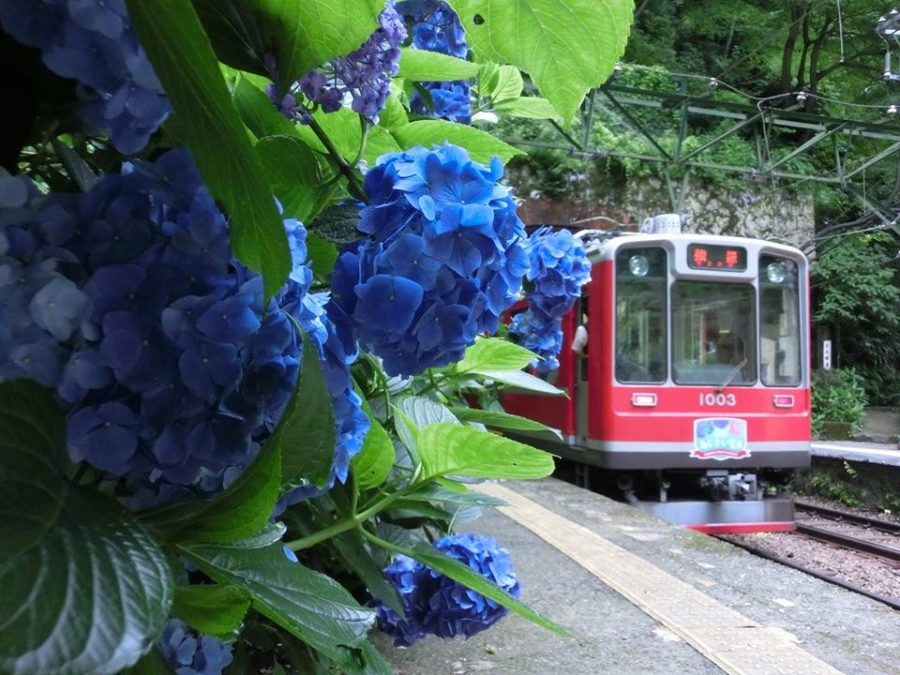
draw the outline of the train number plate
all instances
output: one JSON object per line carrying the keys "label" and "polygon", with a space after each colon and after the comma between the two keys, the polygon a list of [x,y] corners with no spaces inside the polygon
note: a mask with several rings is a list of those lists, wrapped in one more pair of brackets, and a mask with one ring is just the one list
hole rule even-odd
{"label": "train number plate", "polygon": [[746,420],[734,418],[698,418],[694,422],[694,447],[690,456],[694,458],[705,459],[712,459],[720,461],[750,457],[747,440],[747,424]]}

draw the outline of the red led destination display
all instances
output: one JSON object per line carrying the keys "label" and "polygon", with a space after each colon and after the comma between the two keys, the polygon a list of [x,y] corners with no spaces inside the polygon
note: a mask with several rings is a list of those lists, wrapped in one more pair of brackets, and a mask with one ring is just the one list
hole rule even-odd
{"label": "red led destination display", "polygon": [[693,269],[724,271],[745,271],[747,267],[747,253],[744,247],[700,244],[689,244],[688,249],[688,266]]}

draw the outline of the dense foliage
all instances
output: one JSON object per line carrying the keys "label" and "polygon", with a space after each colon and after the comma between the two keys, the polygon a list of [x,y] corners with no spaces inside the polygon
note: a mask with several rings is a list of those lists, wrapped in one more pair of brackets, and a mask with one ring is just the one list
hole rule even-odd
{"label": "dense foliage", "polygon": [[812,270],[813,291],[816,303],[812,319],[823,331],[827,328],[834,345],[834,360],[838,367],[853,366],[861,375],[871,405],[897,405],[900,401],[900,383],[897,379],[900,351],[897,335],[900,328],[900,262],[897,258],[898,247],[894,236],[885,232],[868,232],[854,237],[836,237],[821,242]]}
{"label": "dense foliage", "polygon": [[853,368],[841,368],[830,370],[819,370],[814,373],[812,391],[812,430],[814,434],[821,434],[825,422],[839,422],[849,424],[851,433],[858,431],[862,423],[866,406],[868,402],[863,380],[860,374]]}
{"label": "dense foliage", "polygon": [[[431,634],[447,638],[484,631],[510,609],[552,629],[563,630],[524,606],[510,556],[495,540],[451,531],[494,502],[469,485],[485,478],[535,478],[553,471],[551,456],[485,429],[537,429],[541,424],[465,404],[506,384],[559,393],[523,371],[536,354],[490,335],[534,271],[512,193],[503,183],[503,163],[521,152],[467,122],[513,115],[571,120],[589,88],[601,84],[623,52],[634,8],[627,0],[490,0],[188,1],[0,0],[0,53],[11,68],[7,93],[15,99],[0,133],[0,317],[0,589],[0,633],[0,672],[17,674],[322,672],[387,673],[390,666],[366,638],[376,624],[407,643]],[[557,246],[553,268],[572,271],[573,247]],[[525,94],[523,69],[539,90]],[[549,35],[545,54],[528,46]]]}

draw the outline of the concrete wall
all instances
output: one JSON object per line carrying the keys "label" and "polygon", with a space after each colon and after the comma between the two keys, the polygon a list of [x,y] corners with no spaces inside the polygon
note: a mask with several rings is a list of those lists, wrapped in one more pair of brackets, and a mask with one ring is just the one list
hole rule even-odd
{"label": "concrete wall", "polygon": [[[752,183],[741,189],[713,189],[696,180],[689,187],[679,212],[690,217],[683,231],[755,237],[799,246],[812,239],[814,230],[813,194],[792,192]],[[644,218],[663,213],[674,212],[669,191],[663,181],[653,178],[631,181],[619,186],[597,186],[582,176],[573,176],[570,182],[572,189],[570,198],[546,198],[527,172],[518,171],[508,177],[522,203],[518,213],[528,225],[546,224],[567,227],[574,230],[591,228],[604,229],[620,225],[628,229],[636,229]]]}

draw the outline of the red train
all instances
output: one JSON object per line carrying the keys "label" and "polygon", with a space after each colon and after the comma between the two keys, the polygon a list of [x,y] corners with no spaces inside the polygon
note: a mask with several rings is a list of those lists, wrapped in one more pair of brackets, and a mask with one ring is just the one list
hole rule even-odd
{"label": "red train", "polygon": [[[588,231],[579,233],[592,264],[592,275],[577,306],[563,318],[564,342],[559,369],[549,374],[555,385],[569,393],[567,398],[518,393],[504,395],[506,411],[543,422],[561,431],[562,440],[544,435],[525,438],[577,463],[582,476],[609,481],[624,498],[671,521],[710,533],[793,530],[793,501],[786,487],[795,468],[810,466],[809,315],[808,263],[800,249],[756,239],[697,234],[630,234]],[[579,323],[588,328],[587,356],[577,356],[568,346]]]}

